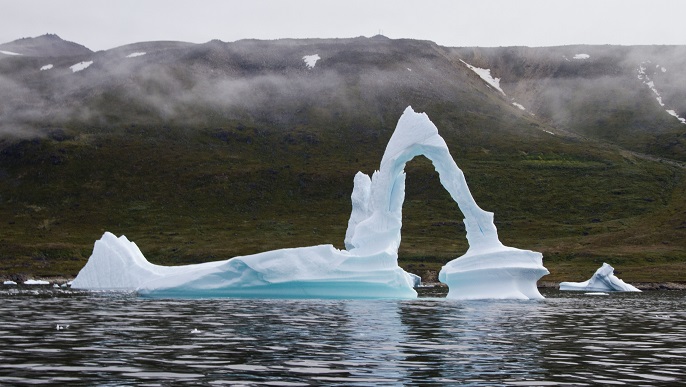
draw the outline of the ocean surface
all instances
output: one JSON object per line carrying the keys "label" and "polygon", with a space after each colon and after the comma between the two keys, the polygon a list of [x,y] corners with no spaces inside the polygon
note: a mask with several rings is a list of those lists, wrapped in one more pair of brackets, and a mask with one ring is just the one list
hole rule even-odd
{"label": "ocean surface", "polygon": [[444,299],[444,289],[421,289],[419,300],[264,300],[248,299],[160,300],[139,298],[135,294],[83,292],[39,286],[0,286],[0,385],[66,385],[75,386],[262,385],[283,386],[318,385],[509,385],[532,386],[555,385],[673,385],[686,384],[686,291],[661,291],[600,295],[544,290],[545,301],[453,301]]}

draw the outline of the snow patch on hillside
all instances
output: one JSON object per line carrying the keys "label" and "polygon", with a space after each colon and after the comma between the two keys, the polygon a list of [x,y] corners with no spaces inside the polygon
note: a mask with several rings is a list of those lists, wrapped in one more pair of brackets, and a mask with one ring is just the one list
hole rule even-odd
{"label": "snow patch on hillside", "polygon": [[24,55],[22,54],[9,51],[6,51],[0,50],[0,54],[1,53],[5,55],[17,56]]}
{"label": "snow patch on hillside", "polygon": [[674,110],[669,109],[665,111],[671,115],[678,119],[681,123],[686,124],[686,119],[679,116]]}
{"label": "snow patch on hillside", "polygon": [[[500,86],[500,78],[493,77],[490,69],[485,69],[479,68],[468,63],[461,59],[459,60],[483,79],[488,85],[497,90],[505,96],[507,96]],[[526,108],[522,104],[518,103],[512,97],[511,101],[512,105],[522,110],[526,111]]]}
{"label": "snow patch on hillside", "polygon": [[49,64],[42,66],[40,69],[40,71],[43,71],[52,69],[54,67],[53,64]]}
{"label": "snow patch on hillside", "polygon": [[576,54],[573,58],[573,59],[582,60],[589,59],[590,57],[590,55],[589,54],[585,54],[581,53],[583,54]]}
{"label": "snow patch on hillside", "polygon": [[135,52],[126,56],[126,58],[130,58],[137,57],[141,56],[146,55],[146,52]]}
{"label": "snow patch on hillside", "polygon": [[504,91],[500,87],[500,78],[494,78],[491,74],[491,69],[484,69],[473,66],[469,64],[463,60],[460,61],[477,74],[486,82],[491,86],[499,91],[504,95],[506,95]]}
{"label": "snow patch on hillside", "polygon": [[309,69],[311,69],[315,67],[316,63],[319,59],[321,59],[319,55],[317,54],[313,54],[315,55],[307,55],[302,58],[305,63]]}
{"label": "snow patch on hillside", "polygon": [[94,63],[92,62],[94,61],[83,61],[71,66],[70,67],[70,68],[74,73],[80,71],[81,71],[87,68]]}
{"label": "snow patch on hillside", "polygon": [[[686,124],[686,118],[680,117],[676,111],[672,109],[668,109],[663,101],[662,97],[656,87],[654,81],[650,77],[646,71],[647,69],[646,64],[650,63],[650,61],[647,61],[640,64],[638,70],[638,79],[642,81],[643,84],[647,85],[656,96],[657,101],[661,107],[665,107],[666,112],[671,115],[678,119],[682,124]],[[666,72],[666,68],[665,68],[657,64],[655,68],[663,72]]]}

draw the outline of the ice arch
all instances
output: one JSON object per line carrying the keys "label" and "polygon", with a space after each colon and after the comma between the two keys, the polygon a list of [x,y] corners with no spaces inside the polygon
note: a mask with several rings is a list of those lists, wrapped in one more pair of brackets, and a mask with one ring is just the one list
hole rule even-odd
{"label": "ice arch", "polygon": [[405,191],[405,165],[416,156],[423,155],[431,161],[439,175],[441,182],[465,216],[464,220],[470,249],[478,249],[485,246],[494,247],[502,247],[497,235],[497,231],[493,223],[493,213],[482,210],[476,203],[470,192],[464,175],[450,154],[447,145],[425,113],[415,113],[409,106],[401,117],[384,153],[379,170],[374,173],[371,179],[359,171],[355,178],[352,198],[353,208],[345,240],[346,248],[350,251],[369,252],[383,250],[393,251],[398,249],[401,237],[402,213]]}
{"label": "ice arch", "polygon": [[409,106],[402,115],[385,151],[379,170],[374,173],[371,178],[359,172],[355,177],[352,198],[353,208],[345,239],[346,248],[353,254],[370,255],[382,252],[397,253],[401,239],[402,209],[405,192],[405,165],[416,156],[423,155],[431,161],[439,175],[441,182],[463,213],[469,248],[465,255],[446,264],[439,274],[439,280],[449,286],[449,298],[471,299],[482,298],[503,298],[536,299],[543,298],[535,285],[537,280],[549,272],[542,265],[542,253],[504,246],[499,240],[493,220],[493,213],[482,210],[476,203],[470,192],[464,175],[450,154],[446,144],[435,126],[424,113],[415,113]]}

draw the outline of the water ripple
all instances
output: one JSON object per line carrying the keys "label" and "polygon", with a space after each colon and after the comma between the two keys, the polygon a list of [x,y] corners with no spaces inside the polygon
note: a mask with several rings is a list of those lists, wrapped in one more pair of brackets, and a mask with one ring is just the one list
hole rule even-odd
{"label": "water ripple", "polygon": [[686,382],[686,325],[686,313],[681,310],[686,292],[651,292],[593,297],[577,293],[546,292],[546,301],[451,301],[439,297],[414,300],[184,300],[142,299],[128,293],[91,293],[49,288],[1,287],[0,292],[0,384],[130,385],[183,383],[217,385],[307,385],[330,384],[354,385],[443,384],[480,385],[666,385]]}

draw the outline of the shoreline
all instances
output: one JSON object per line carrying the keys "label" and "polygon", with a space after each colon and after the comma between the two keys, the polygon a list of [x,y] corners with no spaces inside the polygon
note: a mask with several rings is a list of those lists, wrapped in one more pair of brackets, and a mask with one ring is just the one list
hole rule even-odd
{"label": "shoreline", "polygon": [[[5,281],[13,281],[18,285],[24,285],[24,281],[28,280],[45,281],[49,284],[36,285],[36,284],[24,286],[53,286],[56,285],[61,286],[73,281],[75,277],[35,277],[31,278],[22,276],[12,276],[10,277],[4,277],[0,278],[0,284],[4,284]],[[640,290],[645,291],[659,291],[686,290],[686,282],[637,282],[631,284]],[[537,285],[538,289],[558,289],[560,283],[555,281],[539,281]],[[447,285],[439,282],[425,282],[420,286],[424,288],[441,287],[447,287]],[[11,284],[3,286],[16,286]]]}

